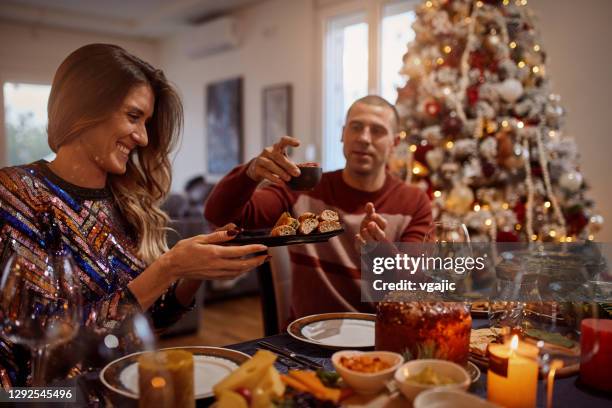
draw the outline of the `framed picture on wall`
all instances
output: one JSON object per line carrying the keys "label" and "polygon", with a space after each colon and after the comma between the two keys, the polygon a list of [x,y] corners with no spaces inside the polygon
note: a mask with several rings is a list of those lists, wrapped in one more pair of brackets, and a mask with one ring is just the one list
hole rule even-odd
{"label": "framed picture on wall", "polygon": [[267,87],[263,89],[263,129],[262,131],[264,147],[272,145],[280,138],[285,135],[292,135],[292,88],[291,84],[281,84]]}
{"label": "framed picture on wall", "polygon": [[208,84],[206,88],[206,124],[208,175],[224,175],[243,161],[243,131],[242,114],[243,110],[242,103],[242,78],[236,78]]}

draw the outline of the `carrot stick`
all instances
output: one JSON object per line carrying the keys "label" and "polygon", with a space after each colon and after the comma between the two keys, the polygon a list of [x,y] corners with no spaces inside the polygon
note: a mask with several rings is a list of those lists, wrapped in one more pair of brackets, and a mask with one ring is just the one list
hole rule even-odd
{"label": "carrot stick", "polygon": [[287,385],[298,391],[305,392],[310,392],[310,390],[304,385],[300,382],[284,374],[280,374],[281,380]]}
{"label": "carrot stick", "polygon": [[324,385],[313,371],[289,370],[289,375],[306,386],[307,386],[311,393],[318,397],[320,396],[324,399],[333,400],[331,401],[337,402],[340,397],[340,390],[336,389],[329,388]]}

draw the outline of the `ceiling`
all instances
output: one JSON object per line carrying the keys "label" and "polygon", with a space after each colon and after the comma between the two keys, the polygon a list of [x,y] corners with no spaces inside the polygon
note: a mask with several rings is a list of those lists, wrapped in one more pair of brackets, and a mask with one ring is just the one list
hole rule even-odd
{"label": "ceiling", "polygon": [[71,29],[83,30],[111,34],[150,38],[160,38],[174,33],[185,27],[263,0],[97,0],[0,0],[0,19],[24,23]]}

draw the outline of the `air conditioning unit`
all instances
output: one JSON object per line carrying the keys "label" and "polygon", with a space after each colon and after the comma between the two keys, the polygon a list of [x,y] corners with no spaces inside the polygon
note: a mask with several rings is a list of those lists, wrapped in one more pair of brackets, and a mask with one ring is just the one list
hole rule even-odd
{"label": "air conditioning unit", "polygon": [[240,39],[237,20],[235,17],[228,16],[218,18],[193,27],[185,31],[182,36],[182,42],[184,46],[185,53],[192,58],[199,58],[209,56],[216,53],[236,48],[239,44]]}

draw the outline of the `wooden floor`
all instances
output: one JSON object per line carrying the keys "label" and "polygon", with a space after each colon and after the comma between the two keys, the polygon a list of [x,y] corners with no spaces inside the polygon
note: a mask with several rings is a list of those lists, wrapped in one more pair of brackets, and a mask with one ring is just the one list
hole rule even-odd
{"label": "wooden floor", "polygon": [[263,324],[259,296],[249,296],[215,303],[204,307],[200,332],[196,335],[176,337],[160,340],[160,347],[187,346],[222,346],[262,337],[263,333]]}

